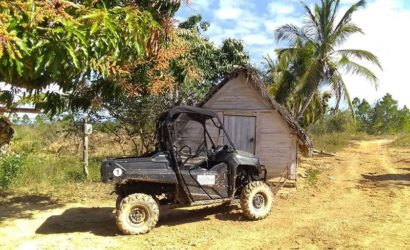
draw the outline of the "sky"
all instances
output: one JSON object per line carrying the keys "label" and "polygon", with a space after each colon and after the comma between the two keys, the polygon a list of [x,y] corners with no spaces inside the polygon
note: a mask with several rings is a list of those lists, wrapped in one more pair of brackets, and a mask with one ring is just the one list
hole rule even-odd
{"label": "sky", "polygon": [[[353,16],[352,21],[364,30],[365,34],[352,35],[341,48],[363,49],[371,51],[378,57],[382,65],[383,71],[368,63],[362,63],[374,71],[379,80],[377,90],[372,83],[361,77],[346,74],[344,78],[352,98],[357,97],[367,99],[370,103],[374,103],[388,92],[399,102],[400,108],[404,105],[410,106],[410,82],[409,78],[410,68],[410,14],[410,0],[368,0],[366,7],[359,10]],[[210,27],[204,34],[217,45],[227,38],[235,38],[242,41],[251,58],[252,64],[261,67],[264,57],[268,55],[275,59],[275,49],[286,46],[286,44],[277,44],[274,38],[274,30],[281,25],[289,23],[301,26],[305,17],[303,8],[299,0],[259,0],[255,1],[243,0],[193,0],[187,5],[183,5],[177,13],[177,20],[183,20],[192,15],[202,14],[203,20],[210,22]],[[352,3],[358,2],[353,0],[341,0],[341,13]],[[310,6],[319,1],[309,0],[306,3]]]}

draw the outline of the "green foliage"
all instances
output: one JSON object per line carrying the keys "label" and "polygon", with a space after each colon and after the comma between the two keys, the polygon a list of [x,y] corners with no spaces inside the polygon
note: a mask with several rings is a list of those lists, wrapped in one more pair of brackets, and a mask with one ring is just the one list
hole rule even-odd
{"label": "green foliage", "polygon": [[[164,71],[173,81],[172,87],[167,91],[154,94],[148,93],[133,95],[121,94],[102,99],[105,112],[91,112],[94,122],[101,123],[102,131],[111,133],[117,137],[125,133],[134,146],[135,153],[140,154],[154,148],[155,123],[158,116],[167,109],[175,105],[186,104],[192,105],[200,101],[214,84],[221,80],[224,74],[249,63],[249,57],[244,51],[243,43],[233,39],[228,39],[218,48],[200,33],[210,25],[202,21],[202,17],[198,15],[189,18],[180,24],[176,30],[174,40],[170,40],[168,47],[172,48],[172,43],[184,44],[188,49],[175,57],[169,58],[169,67]],[[132,77],[132,81],[144,82],[148,85],[153,80],[148,77],[152,69],[149,64],[144,67],[139,67],[137,72]]]}
{"label": "green foliage", "polygon": [[372,119],[372,128],[373,132],[380,133],[380,134],[387,133],[392,133],[397,132],[398,124],[398,108],[397,101],[393,99],[390,94],[386,94],[382,99],[382,100],[377,102],[373,110]]}
{"label": "green foliage", "polygon": [[[0,1],[0,39],[0,80],[9,84],[14,88],[19,87],[27,90],[31,93],[38,94],[39,90],[56,83],[64,93],[71,93],[86,85],[92,84],[92,80],[102,78],[106,79],[123,77],[130,73],[127,68],[129,64],[136,63],[150,53],[151,32],[159,26],[149,12],[141,10],[134,4],[125,6],[121,3],[115,6],[108,7],[104,4],[86,4],[74,3],[80,1],[35,1],[19,0],[17,1]],[[45,102],[38,100],[39,106],[55,113],[75,104],[68,101],[68,96],[49,91],[45,95]],[[2,91],[0,97],[1,102],[10,104],[8,95],[13,95],[13,91]]]}
{"label": "green foliage", "polygon": [[355,133],[356,129],[354,118],[351,115],[351,113],[347,111],[339,112],[335,114],[328,114],[324,116],[324,117],[314,124],[313,124],[308,128],[311,133],[318,135],[322,134],[337,133]]}
{"label": "green foliage", "polygon": [[[134,152],[138,155],[154,149],[154,145],[155,123],[158,116],[167,108],[167,104],[172,106],[172,103],[169,104],[165,101],[167,96],[157,95],[153,95],[129,97],[129,96],[124,95],[119,98],[115,98],[106,103],[105,108],[108,113],[104,114],[98,113],[91,114],[95,123],[100,123],[99,127],[100,131],[114,135],[118,137],[125,133],[134,146]],[[113,119],[113,121],[100,122],[108,119]]]}
{"label": "green foliage", "polygon": [[358,127],[359,131],[366,132],[372,134],[385,134],[406,133],[410,133],[410,113],[409,109],[405,106],[401,109],[398,108],[397,102],[390,94],[386,94],[381,100],[377,101],[373,107],[364,99],[360,101],[359,99],[355,98],[353,102],[354,110],[355,115],[358,123]]}
{"label": "green foliage", "polygon": [[67,172],[67,180],[70,181],[77,183],[84,182],[86,179],[85,175],[81,172],[83,171],[75,170],[71,170]]}
{"label": "green foliage", "polygon": [[310,125],[308,128],[309,134],[311,135],[313,142],[315,148],[326,151],[331,152],[336,152],[342,149],[348,145],[349,141],[353,139],[353,137],[356,133],[356,124],[350,112],[346,111],[338,112],[334,114],[328,114],[324,116],[319,120],[315,123]]}
{"label": "green foliage", "polygon": [[[184,61],[186,60],[198,70],[199,78],[189,85],[181,83],[188,80],[180,75],[174,76],[177,81],[176,86],[181,86],[185,89],[181,89],[182,99],[175,102],[184,102],[190,104],[197,102],[208,92],[211,87],[223,78],[224,74],[228,73],[239,67],[246,65],[250,63],[249,55],[244,51],[244,47],[241,41],[230,38],[223,41],[221,46],[217,47],[200,33],[209,27],[209,23],[203,22],[201,15],[189,17],[186,21],[180,23],[179,28],[179,36],[186,41],[190,48],[189,53],[185,54],[180,60]],[[184,73],[184,69],[174,71]]]}
{"label": "green foliage", "polygon": [[347,132],[343,133],[338,133],[316,134],[311,134],[312,140],[313,140],[313,144],[316,149],[323,150],[327,152],[330,152],[335,153],[341,150],[347,146],[351,140],[356,139],[357,137],[350,133],[345,133]]}
{"label": "green foliage", "polygon": [[4,188],[8,188],[12,183],[14,179],[18,176],[21,170],[22,164],[23,166],[24,157],[20,155],[13,153],[1,153],[0,156],[0,186]]}
{"label": "green foliage", "polygon": [[405,106],[401,109],[398,108],[397,102],[390,94],[386,94],[382,99],[378,101],[372,106],[364,99],[360,100],[356,97],[353,101],[354,112],[355,118],[351,116],[350,112],[346,111],[326,114],[319,120],[307,128],[312,137],[315,148],[321,149],[326,151],[335,152],[348,145],[350,140],[359,138],[362,139],[364,135],[380,135],[401,134],[399,138],[392,144],[396,146],[405,146],[409,144],[408,135],[410,132],[410,110]]}
{"label": "green foliage", "polygon": [[310,168],[306,170],[306,179],[309,186],[316,186],[319,179],[319,178],[321,171],[318,169],[317,169]]}
{"label": "green foliage", "polygon": [[349,73],[363,76],[376,84],[378,80],[372,71],[352,60],[366,60],[380,67],[377,57],[368,51],[355,49],[339,49],[349,36],[356,33],[362,33],[361,29],[351,22],[352,14],[365,5],[365,0],[359,1],[348,8],[344,14],[339,14],[340,0],[323,0],[320,4],[315,4],[313,8],[303,4],[307,17],[304,23],[301,27],[290,24],[283,25],[274,32],[278,41],[286,41],[290,43],[290,48],[277,49],[278,57],[276,64],[268,63],[271,74],[268,79],[273,80],[275,86],[271,92],[275,95],[275,99],[283,104],[288,103],[290,111],[296,118],[300,120],[320,91],[323,86],[330,86],[333,95],[336,99],[336,111],[341,100],[345,99],[351,108],[351,100],[342,76],[341,69]]}
{"label": "green foliage", "polygon": [[[102,158],[108,156],[108,154],[100,155],[95,153],[96,148],[93,134],[90,138],[90,158],[89,167],[90,177],[87,181],[82,174],[81,154],[78,150],[81,137],[71,131],[72,121],[66,118],[59,121],[50,121],[25,125],[15,126],[16,136],[10,146],[10,150],[14,152],[19,152],[20,158],[15,154],[4,154],[8,157],[1,160],[1,164],[0,179],[7,179],[3,176],[12,176],[12,178],[7,178],[8,182],[0,181],[6,183],[8,188],[12,189],[21,188],[26,188],[31,189],[37,187],[44,187],[48,188],[62,186],[72,183],[83,183],[89,181],[100,181],[99,170]],[[6,163],[8,173],[4,175],[3,170]],[[109,150],[112,151],[114,147],[112,144],[108,144]],[[107,145],[100,145],[97,147],[104,147]]]}

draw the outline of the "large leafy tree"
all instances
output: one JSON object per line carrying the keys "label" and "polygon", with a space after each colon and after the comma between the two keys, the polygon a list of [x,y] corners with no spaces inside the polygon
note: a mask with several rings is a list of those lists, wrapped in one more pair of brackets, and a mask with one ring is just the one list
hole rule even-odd
{"label": "large leafy tree", "polygon": [[355,61],[355,59],[368,61],[381,68],[378,58],[369,51],[358,49],[340,49],[341,45],[354,33],[363,33],[362,29],[350,21],[357,10],[365,5],[365,0],[359,1],[348,8],[346,12],[339,17],[340,0],[321,0],[321,4],[315,4],[313,8],[303,4],[306,14],[306,20],[301,27],[290,24],[283,25],[275,31],[276,40],[289,42],[292,46],[277,50],[279,67],[276,71],[276,82],[278,90],[275,94],[278,101],[283,103],[290,98],[297,97],[294,113],[295,117],[300,120],[317,93],[323,86],[330,86],[333,94],[336,98],[336,110],[341,100],[345,99],[352,109],[349,92],[343,79],[343,72],[364,76],[376,85],[378,80],[374,73],[366,67]]}
{"label": "large leafy tree", "polygon": [[401,109],[398,108],[398,102],[391,96],[393,95],[387,93],[382,99],[378,101],[372,106],[364,99],[360,100],[357,98],[353,99],[353,103],[356,119],[358,126],[359,130],[365,132],[372,134],[380,134],[404,132],[410,132],[410,113],[409,109],[405,106]]}
{"label": "large leafy tree", "polygon": [[387,94],[379,101],[378,101],[374,107],[372,117],[372,125],[371,129],[373,133],[381,134],[386,133],[393,133],[398,132],[399,115],[398,104],[397,100],[393,99],[392,95]]}
{"label": "large leafy tree", "polygon": [[[172,16],[179,7],[181,1],[171,0],[139,1],[77,0],[55,0],[39,1],[18,0],[14,1],[0,1],[0,81],[6,83],[11,86],[11,90],[2,89],[0,99],[4,104],[11,105],[14,95],[19,91],[25,94],[37,94],[41,92],[46,92],[41,98],[33,99],[38,106],[54,113],[61,111],[68,108],[76,109],[80,108],[84,109],[99,102],[88,91],[95,85],[100,90],[99,94],[112,93],[112,90],[137,92],[142,89],[139,82],[133,82],[129,80],[140,65],[161,63],[160,59],[166,57],[161,54],[162,44],[168,39],[169,29],[172,25]],[[51,85],[60,90],[56,91],[45,90]],[[77,98],[86,92],[88,99]],[[162,87],[150,86],[150,91]],[[154,85],[160,81],[152,81]]]}
{"label": "large leafy tree", "polygon": [[[153,145],[155,122],[158,115],[166,109],[179,104],[194,104],[201,100],[211,87],[222,78],[224,74],[249,63],[249,56],[244,51],[243,43],[234,39],[226,39],[221,46],[216,46],[201,34],[209,26],[208,22],[203,22],[201,16],[197,15],[189,18],[178,25],[169,36],[169,40],[163,45],[163,54],[169,55],[164,62],[167,66],[160,72],[165,77],[164,81],[165,87],[153,94],[152,91],[142,91],[137,95],[120,94],[109,97],[105,95],[102,100],[102,106],[106,112],[92,112],[92,118],[100,120],[115,119],[115,123],[105,123],[105,131],[117,134],[125,134],[129,141],[133,142],[135,152],[139,154],[151,149]],[[139,81],[144,86],[152,81],[150,75],[152,71],[152,65],[147,64],[137,70],[132,77],[132,81]],[[171,86],[165,82],[172,82]]]}
{"label": "large leafy tree", "polygon": [[0,35],[1,39],[0,54],[0,80],[15,86],[30,89],[37,89],[45,87],[52,83],[57,83],[64,90],[71,90],[73,86],[73,81],[80,82],[93,71],[94,74],[108,76],[120,71],[122,66],[145,55],[148,41],[151,30],[156,24],[150,14],[132,6],[107,8],[103,5],[97,7],[78,4],[68,1],[2,1],[0,7],[1,18]]}
{"label": "large leafy tree", "polygon": [[[304,96],[300,95],[299,93],[303,76],[309,66],[310,61],[312,57],[311,50],[304,50],[305,53],[300,53],[291,58],[284,56],[280,57],[275,63],[270,57],[266,58],[266,69],[265,80],[269,86],[268,89],[270,93],[275,97],[275,100],[285,106],[291,114],[295,116],[301,109],[305,100]],[[331,97],[331,93],[327,91],[322,93],[318,88],[314,94],[309,104],[301,118],[298,119],[302,126],[306,126],[315,122],[322,118],[329,108],[328,102]],[[295,43],[294,48],[301,48],[304,46],[299,39]]]}
{"label": "large leafy tree", "polygon": [[[168,66],[166,62],[173,53],[163,52],[163,45],[168,39],[172,25],[172,17],[180,5],[181,0],[155,0],[151,1],[115,0],[16,0],[12,1],[0,0],[0,111],[8,110],[16,105],[16,95],[40,109],[52,114],[68,110],[86,110],[90,108],[100,109],[103,98],[109,100],[115,96],[127,93],[138,94],[144,91],[158,91],[165,86],[166,78],[160,72]],[[152,69],[146,77],[152,81],[142,81],[133,77],[140,72],[147,72],[141,69],[148,67]],[[9,122],[5,122],[8,131],[12,130]],[[5,133],[6,138],[10,138],[10,133]],[[1,136],[7,130],[1,129]]]}
{"label": "large leafy tree", "polygon": [[361,100],[357,97],[353,99],[352,103],[354,110],[355,117],[358,123],[358,127],[359,131],[368,132],[370,132],[370,127],[371,129],[373,111],[371,105],[364,99]]}

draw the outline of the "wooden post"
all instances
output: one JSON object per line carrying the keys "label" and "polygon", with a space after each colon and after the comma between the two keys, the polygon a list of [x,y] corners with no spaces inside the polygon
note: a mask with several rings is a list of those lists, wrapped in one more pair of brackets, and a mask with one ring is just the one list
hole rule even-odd
{"label": "wooden post", "polygon": [[88,161],[88,137],[90,133],[90,131],[88,131],[88,126],[90,126],[90,124],[87,124],[87,120],[85,117],[83,127],[83,166],[83,172],[85,177],[89,177],[88,164],[89,166]]}

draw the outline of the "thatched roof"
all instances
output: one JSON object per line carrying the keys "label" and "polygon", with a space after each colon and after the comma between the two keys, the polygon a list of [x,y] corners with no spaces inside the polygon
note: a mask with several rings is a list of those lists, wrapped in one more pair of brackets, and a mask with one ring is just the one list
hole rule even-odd
{"label": "thatched roof", "polygon": [[201,102],[196,105],[203,106],[207,102],[228,82],[232,79],[238,77],[240,73],[244,73],[247,79],[246,84],[252,84],[255,88],[266,101],[271,104],[273,109],[277,111],[283,118],[286,122],[290,128],[297,137],[299,142],[299,147],[305,155],[311,155],[313,147],[311,139],[290,113],[283,106],[276,102],[273,98],[267,91],[258,73],[254,68],[248,67],[244,67],[236,70],[227,75],[224,79],[209,92]]}

